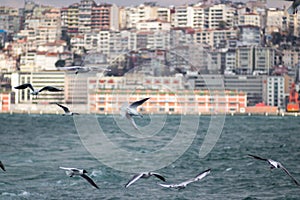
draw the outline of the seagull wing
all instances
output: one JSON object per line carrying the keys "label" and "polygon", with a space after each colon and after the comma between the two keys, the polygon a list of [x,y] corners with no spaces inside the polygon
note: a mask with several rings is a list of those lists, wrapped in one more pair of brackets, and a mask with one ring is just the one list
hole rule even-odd
{"label": "seagull wing", "polygon": [[129,107],[134,108],[136,108],[141,105],[146,101],[151,98],[148,98],[150,97],[146,98],[145,98],[141,100],[134,102],[132,104],[131,103]]}
{"label": "seagull wing", "polygon": [[70,110],[66,107],[60,104],[56,103],[56,105],[57,105],[63,109],[65,113],[70,113]]}
{"label": "seagull wing", "polygon": [[42,88],[38,91],[41,92],[45,90],[53,92],[63,91],[64,90],[54,87],[50,86],[46,86]]}
{"label": "seagull wing", "polygon": [[211,169],[208,169],[198,174],[194,179],[194,181],[198,181],[202,179],[210,173]]}
{"label": "seagull wing", "polygon": [[178,186],[174,184],[161,184],[159,183],[160,186],[167,188],[174,188]]}
{"label": "seagull wing", "polygon": [[138,180],[143,176],[142,172],[141,174],[137,174],[132,177],[125,186],[125,188],[129,187],[129,186]]}
{"label": "seagull wing", "polygon": [[60,169],[67,170],[71,171],[73,168],[60,167],[59,166]]}
{"label": "seagull wing", "polygon": [[99,188],[93,180],[88,176],[86,174],[82,174],[81,177],[82,177],[88,181],[91,185],[98,189],[99,189]]}
{"label": "seagull wing", "polygon": [[153,175],[161,180],[165,182],[166,180],[165,179],[161,174],[153,172],[150,172],[151,175]]}
{"label": "seagull wing", "polygon": [[131,123],[136,130],[139,130],[133,118],[130,114],[126,113],[126,117],[129,121],[130,120]]}
{"label": "seagull wing", "polygon": [[300,186],[300,184],[290,173],[283,165],[279,163],[280,168],[289,176],[290,176],[290,177],[294,182],[296,185]]}
{"label": "seagull wing", "polygon": [[29,83],[26,83],[15,87],[13,88],[17,89],[25,89],[29,87],[33,92],[34,90],[33,86]]}
{"label": "seagull wing", "polygon": [[0,168],[4,171],[6,171],[3,163],[0,161]]}
{"label": "seagull wing", "polygon": [[262,158],[261,157],[250,154],[247,155],[250,156],[254,158],[259,160],[268,161],[268,159]]}

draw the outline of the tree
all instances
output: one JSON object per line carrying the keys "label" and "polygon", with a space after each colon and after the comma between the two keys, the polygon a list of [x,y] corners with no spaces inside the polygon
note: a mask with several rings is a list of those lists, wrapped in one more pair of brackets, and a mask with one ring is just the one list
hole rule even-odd
{"label": "tree", "polygon": [[60,67],[64,67],[66,63],[65,64],[65,60],[58,60],[55,64],[55,65],[57,68]]}

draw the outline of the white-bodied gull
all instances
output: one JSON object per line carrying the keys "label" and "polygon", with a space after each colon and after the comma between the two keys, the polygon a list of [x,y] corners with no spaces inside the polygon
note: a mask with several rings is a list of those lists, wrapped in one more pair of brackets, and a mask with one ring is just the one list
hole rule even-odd
{"label": "white-bodied gull", "polygon": [[32,95],[36,95],[36,96],[41,92],[47,90],[45,91],[55,92],[59,92],[64,90],[51,86],[46,86],[38,90],[35,90],[33,86],[29,83],[27,83],[14,87],[16,89],[24,89],[29,88],[31,89],[31,93]]}
{"label": "white-bodied gull", "polygon": [[82,73],[87,73],[93,71],[97,71],[95,72],[99,71],[99,72],[103,71],[103,72],[107,71],[111,71],[111,69],[105,68],[106,69],[90,66],[67,66],[65,67],[61,67],[59,68],[60,70],[75,71],[75,74]]}
{"label": "white-bodied gull", "polygon": [[165,181],[165,179],[161,174],[154,172],[144,172],[137,174],[132,177],[125,186],[126,188],[128,187],[141,178],[149,178],[150,176],[154,176],[158,178],[163,181]]}
{"label": "white-bodied gull", "polygon": [[6,171],[3,163],[0,161],[0,168],[4,171]]}
{"label": "white-bodied gull", "polygon": [[249,154],[247,155],[256,159],[268,162],[269,165],[270,163],[270,169],[279,168],[283,170],[293,181],[296,185],[300,186],[300,184],[290,173],[282,164],[278,162],[271,159],[268,159],[257,156],[255,155]]}
{"label": "white-bodied gull", "polygon": [[134,128],[138,130],[138,128],[133,118],[133,116],[138,116],[142,118],[144,116],[137,111],[137,107],[141,105],[150,98],[149,97],[132,103],[128,106],[127,107],[125,113],[126,111],[125,116],[126,116],[129,121],[130,119],[131,124],[135,127]]}
{"label": "white-bodied gull", "polygon": [[211,169],[208,169],[200,173],[196,176],[193,178],[187,180],[178,184],[158,184],[163,187],[169,188],[184,189],[188,184],[198,181],[202,179],[210,173]]}
{"label": "white-bodied gull", "polygon": [[73,177],[75,175],[81,176],[82,177],[88,181],[91,185],[98,189],[100,188],[96,185],[96,184],[90,177],[85,174],[88,173],[85,169],[70,168],[62,167],[58,167],[61,169],[66,170],[66,174],[71,177]]}
{"label": "white-bodied gull", "polygon": [[287,1],[293,1],[292,5],[287,9],[287,12],[290,14],[296,14],[298,11],[300,4],[300,0],[284,0]]}
{"label": "white-bodied gull", "polygon": [[79,113],[75,113],[70,111],[69,108],[60,104],[56,103],[56,105],[57,105],[63,109],[65,113],[62,115],[79,115]]}

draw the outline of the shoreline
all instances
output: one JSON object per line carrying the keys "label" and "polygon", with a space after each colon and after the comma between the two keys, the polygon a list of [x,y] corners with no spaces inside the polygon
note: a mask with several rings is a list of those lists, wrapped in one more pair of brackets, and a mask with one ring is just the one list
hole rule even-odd
{"label": "shoreline", "polygon": [[[148,113],[144,112],[143,115],[185,115],[197,115],[201,116],[201,115],[205,116],[216,115],[235,116],[280,116],[284,117],[285,116],[289,116],[300,117],[300,112],[284,112],[276,113],[260,112],[262,113],[257,112],[253,113],[249,112],[241,113],[236,112],[236,113],[187,113]],[[61,115],[65,113],[58,111],[49,111],[45,112],[44,110],[27,110],[29,111],[21,110],[23,111],[17,110],[12,110],[10,111],[4,111],[0,112],[0,114],[11,114],[9,115],[18,114],[37,115],[37,114],[41,115],[45,114],[46,115]],[[116,113],[95,113],[93,112],[91,113],[84,112],[79,114],[84,115],[90,115],[88,114],[97,115],[119,115]]]}

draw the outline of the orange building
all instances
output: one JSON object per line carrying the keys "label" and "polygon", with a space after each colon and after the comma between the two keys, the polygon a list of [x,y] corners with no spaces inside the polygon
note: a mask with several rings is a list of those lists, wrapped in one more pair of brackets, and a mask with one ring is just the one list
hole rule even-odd
{"label": "orange building", "polygon": [[10,111],[10,107],[11,97],[10,93],[0,93],[0,112],[6,112]]}
{"label": "orange building", "polygon": [[152,90],[125,90],[115,89],[117,90],[109,89],[103,89],[96,93],[94,93],[89,95],[89,101],[90,111],[93,113],[99,113],[116,114],[120,113],[121,107],[132,102],[148,97],[151,98],[142,105],[138,109],[142,112],[157,114],[167,113],[168,114],[193,114],[226,113],[239,113],[243,110],[244,112],[247,101],[247,96],[245,93],[232,91],[221,91],[179,90],[175,92],[174,91]]}

